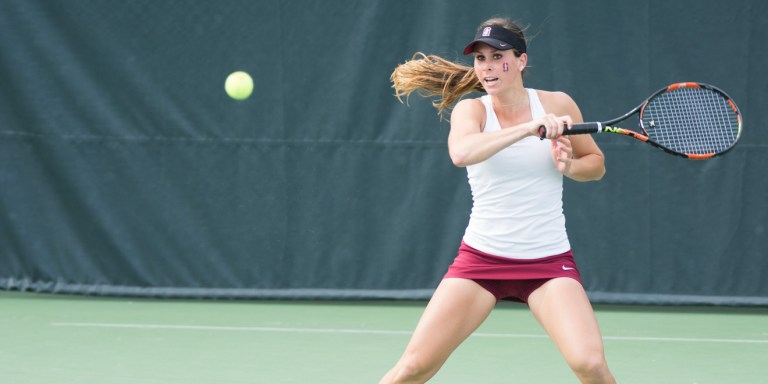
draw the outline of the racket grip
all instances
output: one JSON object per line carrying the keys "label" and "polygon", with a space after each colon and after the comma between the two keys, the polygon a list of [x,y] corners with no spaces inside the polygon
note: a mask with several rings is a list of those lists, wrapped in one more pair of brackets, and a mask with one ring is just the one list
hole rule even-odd
{"label": "racket grip", "polygon": [[[564,130],[563,135],[567,135],[588,134],[602,132],[603,128],[602,123],[598,122],[589,122],[587,123],[574,123],[571,127]],[[538,129],[540,140],[546,138],[546,127],[542,125]]]}
{"label": "racket grip", "polygon": [[588,134],[602,132],[603,125],[599,122],[589,122],[585,123],[574,123],[570,129],[566,129],[563,134],[567,135]]}

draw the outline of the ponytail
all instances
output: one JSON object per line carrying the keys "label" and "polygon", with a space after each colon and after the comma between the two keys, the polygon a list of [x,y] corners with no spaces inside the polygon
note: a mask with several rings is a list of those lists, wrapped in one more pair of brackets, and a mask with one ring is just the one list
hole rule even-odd
{"label": "ponytail", "polygon": [[485,91],[475,75],[474,68],[446,60],[438,56],[425,54],[418,52],[409,60],[395,68],[390,78],[392,82],[396,97],[402,102],[402,96],[408,97],[415,90],[419,96],[426,98],[431,97],[438,97],[432,103],[442,118],[461,97],[474,91]]}

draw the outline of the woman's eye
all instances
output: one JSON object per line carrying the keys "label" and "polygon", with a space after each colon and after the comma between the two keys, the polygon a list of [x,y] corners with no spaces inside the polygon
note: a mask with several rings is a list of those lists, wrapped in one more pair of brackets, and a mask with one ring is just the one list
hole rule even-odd
{"label": "woman's eye", "polygon": [[494,57],[494,59],[501,59],[502,57],[502,55],[500,54],[495,54]]}

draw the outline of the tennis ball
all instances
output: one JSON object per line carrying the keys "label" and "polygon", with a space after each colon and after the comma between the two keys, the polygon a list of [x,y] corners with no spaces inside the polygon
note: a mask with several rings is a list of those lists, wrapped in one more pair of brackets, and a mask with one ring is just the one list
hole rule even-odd
{"label": "tennis ball", "polygon": [[225,84],[225,91],[230,97],[236,100],[245,100],[250,96],[253,90],[253,81],[248,73],[241,71],[232,72],[226,79]]}

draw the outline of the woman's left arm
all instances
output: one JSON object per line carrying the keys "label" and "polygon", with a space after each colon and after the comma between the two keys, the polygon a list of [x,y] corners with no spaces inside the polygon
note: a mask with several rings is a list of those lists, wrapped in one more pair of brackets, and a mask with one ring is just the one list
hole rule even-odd
{"label": "woman's left arm", "polygon": [[[606,172],[603,154],[591,135],[583,134],[584,135],[561,136],[557,139],[552,141],[552,155],[558,170],[567,177],[576,181],[587,181],[600,180]],[[561,92],[554,92],[546,94],[546,103],[557,114],[570,115],[574,123],[584,122],[581,113],[577,105],[570,96]]]}

